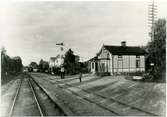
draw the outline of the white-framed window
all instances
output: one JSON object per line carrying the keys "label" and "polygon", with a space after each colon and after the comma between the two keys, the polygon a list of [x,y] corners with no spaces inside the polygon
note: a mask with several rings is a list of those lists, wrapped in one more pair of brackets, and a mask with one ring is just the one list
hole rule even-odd
{"label": "white-framed window", "polygon": [[118,60],[120,61],[124,60],[123,59],[122,55],[118,55]]}
{"label": "white-framed window", "polygon": [[136,68],[140,68],[140,60],[136,60]]}
{"label": "white-framed window", "polygon": [[105,72],[105,63],[102,63],[102,72]]}
{"label": "white-framed window", "polygon": [[136,68],[140,68],[140,56],[138,55],[136,55]]}
{"label": "white-framed window", "polygon": [[108,52],[107,54],[107,58],[110,58],[110,56]]}

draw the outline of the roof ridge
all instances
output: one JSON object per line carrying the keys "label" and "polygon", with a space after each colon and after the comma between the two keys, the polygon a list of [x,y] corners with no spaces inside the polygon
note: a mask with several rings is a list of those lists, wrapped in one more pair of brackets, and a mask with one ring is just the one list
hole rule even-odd
{"label": "roof ridge", "polygon": [[141,54],[141,55],[146,53],[146,51],[142,48],[139,46],[116,46],[108,45],[104,45],[104,48],[108,50],[110,53],[115,54],[119,54],[132,55]]}
{"label": "roof ridge", "polygon": [[[110,46],[115,47],[123,47],[120,45],[121,46],[115,45],[104,45],[104,47],[107,46],[112,47]],[[127,47],[141,47],[139,46],[124,46]]]}

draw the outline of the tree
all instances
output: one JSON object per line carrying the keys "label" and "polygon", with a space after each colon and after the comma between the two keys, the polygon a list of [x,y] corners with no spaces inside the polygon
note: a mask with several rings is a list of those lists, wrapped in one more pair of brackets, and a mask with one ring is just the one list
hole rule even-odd
{"label": "tree", "polygon": [[1,55],[5,55],[6,54],[6,50],[5,47],[1,47]]}
{"label": "tree", "polygon": [[6,54],[6,51],[4,47],[2,48],[1,49],[1,76],[2,78],[6,76],[7,76],[10,71],[11,67],[10,68],[11,61],[10,57]]}
{"label": "tree", "polygon": [[75,63],[75,55],[74,55],[72,50],[70,49],[66,52],[64,60],[64,63]]}
{"label": "tree", "polygon": [[14,67],[12,67],[14,72],[18,73],[18,72],[22,71],[22,67],[23,67],[21,58],[18,56],[14,57],[11,59],[11,62],[13,62],[12,66]]}
{"label": "tree", "polygon": [[64,66],[67,74],[73,74],[74,72],[74,67],[75,59],[75,55],[74,55],[72,50],[70,48],[65,54],[64,62],[63,66]]}
{"label": "tree", "polygon": [[[147,47],[148,55],[146,60],[149,66],[150,63],[154,63],[154,69],[152,73],[154,79],[156,80],[160,78],[161,79],[166,77],[164,76],[166,71],[166,20],[164,19],[158,19],[160,20],[156,21],[154,29],[154,40],[152,40],[152,41],[148,43]],[[151,68],[150,65],[149,68]]]}
{"label": "tree", "polygon": [[42,71],[43,67],[43,59],[41,59],[39,63],[39,71],[42,72],[43,70]]}
{"label": "tree", "polygon": [[[67,74],[74,74],[79,73],[80,67],[78,59],[79,57],[75,55],[74,56],[74,52],[70,49],[66,52],[64,60],[64,66]],[[75,58],[77,57],[77,59]]]}
{"label": "tree", "polygon": [[2,47],[1,50],[1,74],[2,80],[7,76],[13,74],[11,75],[15,75],[21,72],[22,71],[22,67],[23,67],[21,58],[18,56],[12,58],[7,55],[6,52],[6,51],[5,47]]}
{"label": "tree", "polygon": [[44,72],[49,69],[49,63],[48,62],[43,60],[42,58],[39,63],[39,70],[40,72]]}
{"label": "tree", "polygon": [[47,61],[43,61],[43,67],[42,65],[43,69],[43,72],[47,72],[46,71],[48,72],[49,68],[49,63]]}
{"label": "tree", "polygon": [[34,68],[32,69],[37,69],[38,65],[36,62],[31,62],[29,66],[30,67]]}

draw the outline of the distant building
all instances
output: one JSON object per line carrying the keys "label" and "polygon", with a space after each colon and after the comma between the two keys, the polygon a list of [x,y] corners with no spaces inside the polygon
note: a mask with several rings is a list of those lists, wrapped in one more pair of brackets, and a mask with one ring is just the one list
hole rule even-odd
{"label": "distant building", "polygon": [[61,55],[59,54],[55,57],[50,57],[49,64],[49,69],[52,73],[53,69],[54,68],[60,68],[61,66],[64,62],[64,55]]}
{"label": "distant building", "polygon": [[49,62],[49,68],[56,66],[55,65],[55,63],[56,57],[50,57]]}
{"label": "distant building", "polygon": [[126,46],[126,42],[124,40],[122,43],[121,41],[121,46],[115,46],[107,45],[103,45],[101,49],[97,55],[93,58],[88,61],[89,70],[93,73],[99,72],[102,73],[107,73],[111,75],[119,73],[121,73],[128,72],[126,73],[132,72],[145,71],[145,57],[146,53],[145,50],[139,47],[133,46]]}

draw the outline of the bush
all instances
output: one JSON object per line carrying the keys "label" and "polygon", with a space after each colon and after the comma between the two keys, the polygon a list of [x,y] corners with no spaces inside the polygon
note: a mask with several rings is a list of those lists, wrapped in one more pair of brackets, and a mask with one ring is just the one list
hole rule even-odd
{"label": "bush", "polygon": [[143,81],[153,81],[154,76],[148,73],[145,73],[143,76]]}
{"label": "bush", "polygon": [[143,76],[145,81],[149,81],[162,82],[166,82],[166,72],[158,67],[155,67],[155,68],[151,70],[151,69],[146,72]]}

